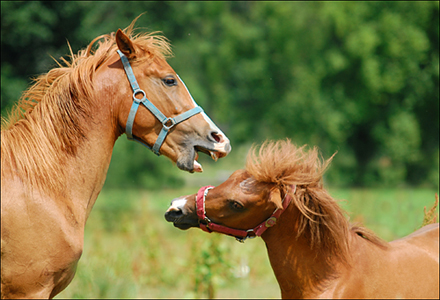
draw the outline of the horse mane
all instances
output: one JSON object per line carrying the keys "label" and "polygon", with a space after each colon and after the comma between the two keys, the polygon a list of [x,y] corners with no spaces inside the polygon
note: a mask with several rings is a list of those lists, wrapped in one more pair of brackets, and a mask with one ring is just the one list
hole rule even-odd
{"label": "horse mane", "polygon": [[[25,91],[6,118],[2,117],[1,124],[1,146],[2,178],[7,169],[16,174],[22,180],[28,181],[31,186],[42,188],[54,192],[59,191],[64,185],[65,175],[63,169],[63,164],[68,156],[75,156],[79,145],[85,138],[84,120],[90,119],[92,110],[94,106],[94,75],[99,66],[103,64],[117,49],[115,33],[98,36],[87,47],[74,55],[69,43],[70,61],[61,57],[62,63],[56,60],[58,66],[32,80],[35,82]],[[133,27],[138,17],[127,27],[123,30],[130,38],[135,46],[150,54],[134,59],[134,63],[148,59],[152,60],[156,57],[166,58],[171,55],[171,48],[166,38],[157,34],[158,32],[135,34]]]}
{"label": "horse mane", "polygon": [[[275,142],[266,141],[261,146],[257,154],[255,145],[249,151],[246,162],[246,171],[258,181],[266,183],[273,183],[291,194],[293,203],[298,209],[300,213],[297,236],[306,235],[310,243],[311,248],[326,254],[324,257],[328,257],[331,266],[330,258],[335,258],[344,263],[349,263],[349,236],[351,231],[365,238],[380,247],[386,247],[386,243],[369,230],[361,226],[350,224],[343,211],[338,204],[323,187],[322,178],[336,153],[326,160],[322,159],[316,147],[308,151],[305,149],[307,145],[298,148],[287,139]],[[296,191],[294,195],[289,187],[296,184]]]}

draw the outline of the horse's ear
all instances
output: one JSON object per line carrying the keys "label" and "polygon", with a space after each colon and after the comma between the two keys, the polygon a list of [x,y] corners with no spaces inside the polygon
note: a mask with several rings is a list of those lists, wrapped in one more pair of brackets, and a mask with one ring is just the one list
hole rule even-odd
{"label": "horse's ear", "polygon": [[136,57],[133,43],[127,35],[123,33],[121,29],[117,29],[119,30],[116,33],[116,42],[119,49],[128,59]]}
{"label": "horse's ear", "polygon": [[273,202],[279,210],[283,208],[281,196],[280,190],[278,187],[274,187],[270,192],[269,199],[269,201]]}

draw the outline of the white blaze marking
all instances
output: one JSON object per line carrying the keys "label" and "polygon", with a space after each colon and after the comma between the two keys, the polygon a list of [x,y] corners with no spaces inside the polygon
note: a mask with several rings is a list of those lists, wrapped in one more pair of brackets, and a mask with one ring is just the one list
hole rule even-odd
{"label": "white blaze marking", "polygon": [[[225,135],[215,124],[205,112],[203,110],[202,115],[207,123],[209,124],[212,129],[216,131],[220,134],[227,140],[226,136]],[[179,79],[182,83],[189,95],[195,107],[198,106],[198,105],[194,99],[183,81],[178,74],[176,74]]]}
{"label": "white blaze marking", "polygon": [[177,211],[182,210],[185,205],[187,201],[185,197],[187,196],[183,196],[179,198],[178,198],[172,202],[170,207],[168,208],[167,212],[170,211]]}

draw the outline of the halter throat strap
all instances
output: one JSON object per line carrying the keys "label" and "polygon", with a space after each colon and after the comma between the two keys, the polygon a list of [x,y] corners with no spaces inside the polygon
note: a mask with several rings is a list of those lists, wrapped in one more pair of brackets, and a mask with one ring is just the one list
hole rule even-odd
{"label": "halter throat strap", "polygon": [[[275,210],[270,217],[255,227],[247,230],[237,229],[232,228],[218,224],[214,223],[206,216],[205,205],[205,199],[210,189],[214,188],[214,186],[206,186],[199,189],[196,198],[196,209],[200,228],[208,233],[215,232],[221,233],[235,237],[237,241],[244,242],[248,238],[254,238],[261,235],[269,228],[276,224],[277,220],[280,216],[286,209],[290,203],[292,199],[292,197],[286,193],[286,194],[282,202],[283,209],[275,209]],[[294,195],[296,191],[296,185],[292,187],[293,193]]]}
{"label": "halter throat strap", "polygon": [[[169,118],[164,115],[152,102],[147,99],[146,94],[139,86],[135,77],[128,59],[120,50],[117,50],[122,62],[124,69],[133,91],[133,96],[132,94],[133,101],[126,124],[126,133],[128,140],[133,140],[141,144],[152,151],[158,156],[160,156],[160,149],[167,135],[172,127],[183,121],[184,121],[197,114],[203,112],[203,110],[199,105],[173,118]],[[143,104],[162,124],[162,128],[154,145],[151,147],[135,137],[134,137],[132,133],[135,116],[139,107],[139,104]],[[139,99],[135,96],[143,96]],[[185,85],[184,83],[186,90],[188,90]]]}

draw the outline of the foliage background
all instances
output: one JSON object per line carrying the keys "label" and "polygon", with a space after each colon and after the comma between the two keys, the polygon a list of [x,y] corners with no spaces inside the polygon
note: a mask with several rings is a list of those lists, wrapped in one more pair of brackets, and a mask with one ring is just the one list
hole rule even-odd
{"label": "foliage background", "polygon": [[[339,151],[327,179],[331,184],[342,186],[400,186],[405,185],[438,187],[439,147],[439,2],[273,2],[257,1],[214,2],[70,1],[1,1],[1,111],[3,116],[36,75],[47,71],[56,64],[52,59],[68,54],[67,39],[75,51],[85,47],[96,36],[124,28],[141,13],[145,12],[136,25],[149,31],[162,31],[172,42],[175,56],[169,62],[185,81],[197,101],[230,138],[235,153],[235,149],[268,139],[291,138],[295,143],[320,146],[325,158]],[[106,186],[159,188],[181,186],[185,183],[180,173],[164,158],[158,159],[139,145],[124,141],[117,142]],[[204,168],[216,168],[207,161]]]}
{"label": "foliage background", "polygon": [[[338,151],[325,179],[336,199],[346,199],[344,206],[354,221],[361,221],[384,239],[391,240],[409,234],[421,223],[424,205],[431,206],[439,186],[439,2],[385,2],[346,2],[186,1],[1,1],[1,113],[4,117],[33,78],[56,65],[52,58],[68,55],[67,39],[75,51],[85,47],[97,36],[127,27],[134,18],[144,12],[136,26],[151,31],[161,31],[172,43],[175,56],[168,61],[184,80],[197,101],[232,141],[233,150],[229,156],[214,163],[206,155],[199,158],[206,172],[200,174],[190,174],[179,171],[164,157],[157,157],[136,143],[128,142],[123,136],[117,141],[105,186],[86,225],[84,250],[75,280],[59,297],[76,298],[193,297],[279,297],[279,289],[269,265],[262,240],[256,239],[242,245],[227,236],[209,235],[198,230],[178,231],[162,219],[171,198],[192,193],[201,185],[221,183],[235,169],[243,167],[246,153],[250,145],[268,139],[290,138],[297,144],[318,145],[325,158]],[[242,276],[236,269],[250,267],[248,276]]]}

